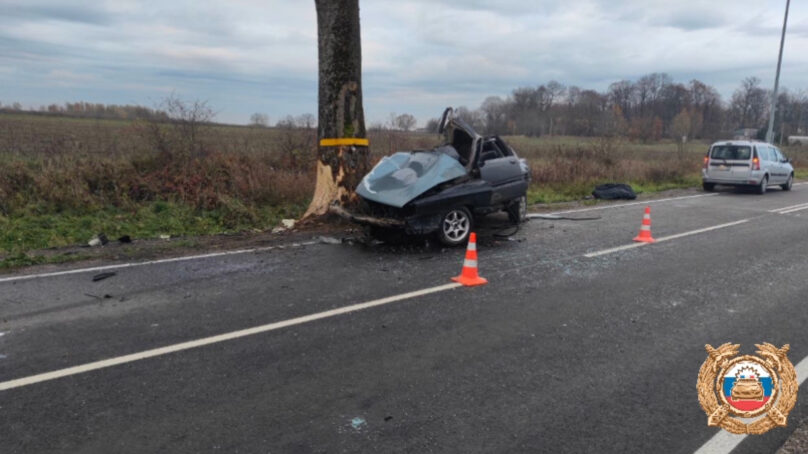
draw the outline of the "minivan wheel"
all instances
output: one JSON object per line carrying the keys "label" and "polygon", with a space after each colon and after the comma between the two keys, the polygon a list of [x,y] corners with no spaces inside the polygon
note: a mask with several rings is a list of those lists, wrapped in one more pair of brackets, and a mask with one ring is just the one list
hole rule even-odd
{"label": "minivan wheel", "polygon": [[712,192],[715,188],[715,183],[711,183],[703,182],[703,190],[707,192]]}
{"label": "minivan wheel", "polygon": [[440,242],[448,246],[455,246],[463,244],[467,241],[472,229],[473,221],[471,214],[467,208],[462,207],[455,207],[449,210],[442,216],[440,226],[437,232],[437,235]]}
{"label": "minivan wheel", "polygon": [[507,210],[508,216],[510,220],[513,224],[521,224],[527,220],[527,201],[526,196],[522,196],[517,199],[509,206]]}
{"label": "minivan wheel", "polygon": [[760,185],[757,188],[757,193],[761,195],[765,194],[768,186],[768,176],[764,176],[764,177],[761,181]]}
{"label": "minivan wheel", "polygon": [[789,191],[792,189],[793,183],[793,173],[789,175],[788,179],[785,184],[781,185],[781,188],[785,191]]}

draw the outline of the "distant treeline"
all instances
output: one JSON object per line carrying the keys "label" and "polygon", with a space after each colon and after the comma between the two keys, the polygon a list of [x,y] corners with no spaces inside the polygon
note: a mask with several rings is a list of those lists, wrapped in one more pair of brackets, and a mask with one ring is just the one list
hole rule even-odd
{"label": "distant treeline", "polygon": [[51,104],[47,106],[41,106],[37,109],[24,109],[18,101],[10,104],[0,104],[0,112],[12,113],[17,112],[50,115],[57,115],[84,118],[112,119],[131,120],[138,119],[161,120],[169,120],[169,115],[164,111],[136,105],[120,105],[82,102],[59,104]]}
{"label": "distant treeline", "polygon": [[[476,111],[461,106],[456,112],[477,130],[493,134],[600,136],[623,136],[644,141],[655,141],[665,137],[680,140],[684,135],[689,139],[711,139],[732,136],[738,129],[762,138],[768,123],[771,91],[761,88],[761,81],[756,78],[744,79],[729,101],[725,102],[715,88],[698,80],[693,80],[686,84],[674,82],[668,74],[654,73],[643,76],[636,81],[624,80],[612,83],[604,92],[572,86],[553,81],[534,87],[518,87],[506,98],[494,96],[487,98]],[[778,96],[775,129],[776,136],[805,135],[808,131],[808,93],[803,90],[794,92],[782,88]],[[437,130],[438,119],[430,119],[425,128],[430,131]]]}
{"label": "distant treeline", "polygon": [[[477,110],[458,106],[456,113],[477,130],[491,134],[514,135],[622,136],[645,142],[657,141],[663,138],[712,139],[733,137],[737,132],[763,139],[769,118],[771,91],[761,87],[761,81],[753,77],[744,79],[728,101],[724,100],[715,88],[696,79],[685,84],[673,81],[666,73],[653,73],[640,77],[637,81],[621,80],[613,83],[604,91],[580,88],[553,81],[533,87],[518,87],[507,97],[492,96],[485,99]],[[86,118],[166,120],[193,123],[212,121],[213,113],[204,102],[184,103],[172,94],[156,109],[133,105],[111,105],[81,102],[42,106],[37,110],[24,110],[19,103],[0,105],[0,112],[23,112]],[[804,90],[792,91],[783,88],[778,95],[774,129],[776,141],[787,137],[808,135],[808,92]],[[376,122],[369,125],[368,130],[396,129],[408,131],[416,127],[415,119],[411,114],[391,115],[388,123]],[[284,129],[310,129],[316,126],[316,116],[306,114],[298,117],[286,116],[277,121],[276,127]],[[256,112],[250,119],[250,126],[269,126],[269,116]],[[429,119],[424,128],[430,132],[437,131],[438,119]],[[201,111],[207,112],[203,117],[196,118]]]}

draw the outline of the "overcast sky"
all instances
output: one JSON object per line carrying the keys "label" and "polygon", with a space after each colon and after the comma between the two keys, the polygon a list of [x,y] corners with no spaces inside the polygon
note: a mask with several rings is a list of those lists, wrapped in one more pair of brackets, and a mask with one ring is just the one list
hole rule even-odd
{"label": "overcast sky", "polygon": [[[746,76],[758,76],[767,89],[773,84],[785,0],[647,0],[629,1],[607,0],[361,0],[364,99],[367,122],[387,120],[390,112],[415,114],[421,125],[448,105],[477,108],[487,95],[507,96],[515,86],[536,86],[550,80],[601,90],[618,79],[635,79],[649,72],[668,72],[678,83],[697,78],[716,87],[726,99]],[[273,123],[286,114],[316,113],[317,58],[315,2],[308,0],[216,0],[97,0],[91,1],[0,0],[0,103],[20,102],[25,106],[80,101],[154,106],[173,90],[182,98],[207,100],[218,112],[218,121],[246,124],[253,112],[267,113]],[[808,1],[794,1],[791,5],[781,84],[792,89],[808,89]]]}

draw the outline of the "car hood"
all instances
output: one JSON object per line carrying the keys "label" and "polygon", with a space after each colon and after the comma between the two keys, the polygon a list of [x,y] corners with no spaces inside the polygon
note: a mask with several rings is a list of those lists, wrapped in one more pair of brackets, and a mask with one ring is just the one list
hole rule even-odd
{"label": "car hood", "polygon": [[428,190],[440,184],[462,176],[466,175],[466,170],[456,158],[457,154],[451,146],[444,146],[431,151],[399,152],[384,158],[365,176],[357,188],[356,192],[365,199],[400,208]]}

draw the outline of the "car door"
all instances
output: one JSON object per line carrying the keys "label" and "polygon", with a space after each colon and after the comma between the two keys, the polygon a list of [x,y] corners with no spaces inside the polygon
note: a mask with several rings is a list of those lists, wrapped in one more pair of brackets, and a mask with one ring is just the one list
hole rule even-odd
{"label": "car door", "polygon": [[766,167],[769,171],[770,180],[769,180],[770,184],[782,184],[785,180],[782,176],[782,170],[779,158],[775,149],[770,146],[766,146],[767,152],[767,160]]}
{"label": "car door", "polygon": [[507,146],[503,146],[495,139],[486,139],[480,158],[479,167],[481,179],[491,184],[493,191],[491,201],[492,205],[508,201],[524,195],[527,184],[518,159]]}
{"label": "car door", "polygon": [[788,163],[786,159],[782,153],[778,148],[774,147],[773,149],[775,153],[778,167],[779,179],[781,183],[785,183],[790,175],[790,171]]}

